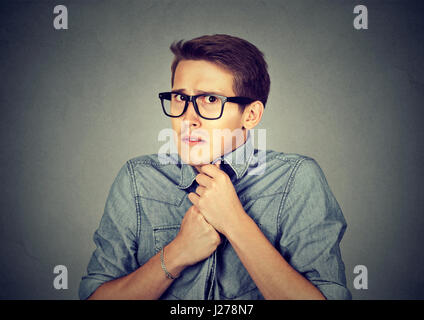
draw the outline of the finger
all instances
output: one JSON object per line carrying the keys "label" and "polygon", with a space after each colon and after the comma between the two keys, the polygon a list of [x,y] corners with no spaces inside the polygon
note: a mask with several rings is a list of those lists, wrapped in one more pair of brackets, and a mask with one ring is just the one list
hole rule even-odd
{"label": "finger", "polygon": [[198,206],[198,202],[200,198],[196,193],[190,192],[188,195],[189,200],[197,207]]}
{"label": "finger", "polygon": [[213,178],[217,177],[218,176],[223,173],[224,173],[222,170],[215,165],[210,164],[206,164],[206,165],[201,166],[201,173],[203,173]]}
{"label": "finger", "polygon": [[220,240],[219,244],[222,244],[223,242],[223,235],[217,231],[217,232],[219,236]]}
{"label": "finger", "polygon": [[196,194],[199,194],[197,195],[202,196],[204,193],[206,189],[206,188],[200,185],[196,188],[196,192],[195,190]]}
{"label": "finger", "polygon": [[196,181],[197,181],[199,185],[206,187],[210,187],[213,179],[207,175],[201,173],[196,176]]}

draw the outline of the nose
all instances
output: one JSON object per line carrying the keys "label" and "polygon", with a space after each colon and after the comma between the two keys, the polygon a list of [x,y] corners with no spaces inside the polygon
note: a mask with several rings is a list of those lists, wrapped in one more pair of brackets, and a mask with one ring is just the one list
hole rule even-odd
{"label": "nose", "polygon": [[190,101],[188,105],[187,109],[183,116],[183,121],[188,123],[190,127],[199,127],[201,123],[200,122],[200,118],[198,114],[197,114],[192,101]]}

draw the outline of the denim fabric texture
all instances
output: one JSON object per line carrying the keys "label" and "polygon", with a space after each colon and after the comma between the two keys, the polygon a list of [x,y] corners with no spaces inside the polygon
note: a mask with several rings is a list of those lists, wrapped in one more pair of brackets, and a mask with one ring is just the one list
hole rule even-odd
{"label": "denim fabric texture", "polygon": [[[314,159],[302,155],[255,149],[250,134],[245,143],[233,151],[221,157],[221,167],[230,177],[245,211],[256,223],[267,238],[291,266],[316,286],[327,299],[352,299],[346,284],[345,269],[339,246],[347,225],[341,210],[320,167]],[[198,184],[195,180],[197,172],[193,166],[183,163],[177,153],[164,156],[153,154],[130,159],[121,168],[110,189],[100,224],[93,237],[96,247],[88,264],[87,273],[81,280],[79,291],[79,299],[86,299],[103,283],[126,275],[136,270],[176,237],[183,217],[192,204],[188,198],[188,193],[194,192]],[[264,299],[228,240],[224,240],[210,257],[187,268],[181,274],[162,295],[160,299],[250,299]],[[254,161],[260,158],[261,151],[265,161]]]}

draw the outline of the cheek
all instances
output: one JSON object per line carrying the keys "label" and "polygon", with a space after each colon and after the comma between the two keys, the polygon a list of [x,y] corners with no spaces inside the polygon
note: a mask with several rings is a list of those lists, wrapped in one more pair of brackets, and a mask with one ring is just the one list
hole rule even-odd
{"label": "cheek", "polygon": [[178,120],[176,120],[172,119],[171,121],[171,125],[173,130],[178,132],[180,128],[180,124]]}
{"label": "cheek", "polygon": [[232,105],[226,110],[226,114],[224,111],[223,117],[219,120],[221,120],[220,127],[223,128],[227,128],[231,130],[232,131],[238,128],[241,128],[242,117],[242,113],[239,112],[238,106]]}
{"label": "cheek", "polygon": [[179,122],[175,120],[171,120],[172,131],[173,141],[175,145],[179,150],[180,146],[180,141],[179,136],[180,130],[180,126]]}
{"label": "cheek", "polygon": [[212,154],[215,156],[225,154],[230,152],[243,142],[243,135],[241,129],[237,128],[227,128],[219,130],[217,135],[210,134],[213,137],[210,145]]}
{"label": "cheek", "polygon": [[216,143],[220,145],[220,152],[221,154],[225,154],[230,152],[235,149],[237,143],[236,142],[236,137],[233,132],[229,132],[222,136]]}

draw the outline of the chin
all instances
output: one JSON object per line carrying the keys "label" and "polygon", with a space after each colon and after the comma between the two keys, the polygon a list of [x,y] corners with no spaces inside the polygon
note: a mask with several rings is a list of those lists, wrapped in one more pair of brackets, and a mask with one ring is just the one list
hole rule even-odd
{"label": "chin", "polygon": [[183,162],[192,166],[199,165],[209,164],[212,160],[208,157],[195,157],[197,156],[186,157],[180,154],[180,156]]}
{"label": "chin", "polygon": [[182,161],[187,164],[194,166],[195,165],[201,165],[210,163],[212,160],[211,158],[210,147],[209,145],[197,146],[190,147],[183,145],[179,144],[179,149],[178,151]]}

